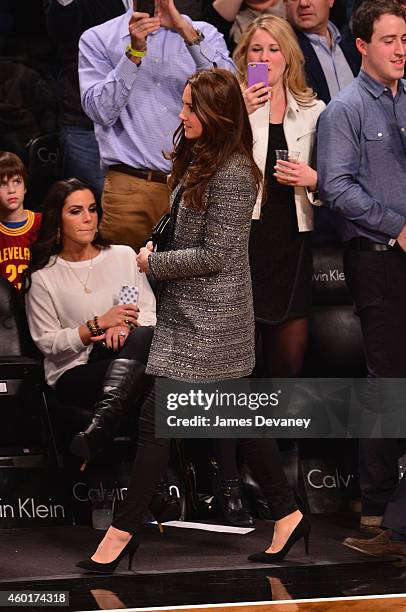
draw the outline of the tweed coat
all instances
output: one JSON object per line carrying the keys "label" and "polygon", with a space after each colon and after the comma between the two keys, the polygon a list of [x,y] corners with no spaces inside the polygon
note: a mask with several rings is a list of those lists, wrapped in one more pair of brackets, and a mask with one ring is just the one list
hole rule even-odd
{"label": "tweed coat", "polygon": [[[254,319],[251,281],[248,254],[248,244],[252,213],[256,198],[256,188],[248,160],[240,154],[234,154],[215,174],[209,183],[205,195],[207,206],[204,211],[197,211],[184,206],[181,198],[168,251],[149,254],[149,265],[151,273],[158,281],[162,281],[156,327],[147,368],[148,374],[188,381],[206,381],[242,377],[250,374],[254,364]],[[178,186],[172,195],[172,203],[177,192]]]}

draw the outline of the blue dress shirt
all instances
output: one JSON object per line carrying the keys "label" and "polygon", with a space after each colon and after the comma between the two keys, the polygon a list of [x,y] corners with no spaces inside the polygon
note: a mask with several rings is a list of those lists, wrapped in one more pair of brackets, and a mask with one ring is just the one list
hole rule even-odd
{"label": "blue dress shirt", "polygon": [[340,46],[342,38],[338,29],[332,22],[328,22],[328,27],[331,37],[332,43],[331,48],[326,37],[311,33],[304,33],[309,39],[319,61],[325,76],[329,90],[331,99],[340,91],[353,81],[354,75],[352,70]]}
{"label": "blue dress shirt", "polygon": [[235,66],[230,57],[222,35],[212,26],[204,22],[192,22],[187,16],[183,17],[204,34],[204,40],[198,45],[188,46],[179,34],[166,28],[161,28],[147,38],[147,52],[139,67],[125,56],[125,50],[130,41],[128,26],[132,10],[123,15],[88,30],[82,35],[79,45],[79,74],[82,105],[86,113],[94,122],[103,167],[107,167],[114,164],[123,163],[133,167],[169,172],[172,164],[163,157],[163,152],[169,152],[173,150],[172,136],[180,121],[178,115],[181,109],[181,98],[187,79],[198,70],[217,66],[235,71]]}
{"label": "blue dress shirt", "polygon": [[320,117],[318,128],[318,178],[320,198],[327,206],[343,215],[343,239],[348,240],[354,237],[363,236],[377,242],[385,243],[398,236],[406,222],[406,81],[400,79],[397,94],[393,97],[391,90],[361,70],[359,76],[332,100]]}

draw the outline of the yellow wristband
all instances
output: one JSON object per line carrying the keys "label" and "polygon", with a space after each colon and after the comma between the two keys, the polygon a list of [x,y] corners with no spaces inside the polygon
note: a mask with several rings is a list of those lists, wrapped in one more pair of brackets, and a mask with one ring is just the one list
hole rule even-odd
{"label": "yellow wristband", "polygon": [[128,44],[127,48],[126,49],[126,54],[130,55],[137,58],[141,58],[145,56],[146,55],[146,51],[139,51],[132,48],[131,44]]}

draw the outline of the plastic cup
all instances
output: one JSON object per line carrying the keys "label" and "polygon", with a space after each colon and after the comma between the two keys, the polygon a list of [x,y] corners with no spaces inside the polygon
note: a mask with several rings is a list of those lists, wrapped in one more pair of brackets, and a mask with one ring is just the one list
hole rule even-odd
{"label": "plastic cup", "polygon": [[103,493],[105,494],[97,493],[92,499],[92,525],[94,529],[103,530],[107,530],[110,526],[113,518],[114,502],[114,493]]}
{"label": "plastic cup", "polygon": [[300,153],[298,151],[288,150],[275,150],[276,156],[276,160],[291,161],[298,161]]}

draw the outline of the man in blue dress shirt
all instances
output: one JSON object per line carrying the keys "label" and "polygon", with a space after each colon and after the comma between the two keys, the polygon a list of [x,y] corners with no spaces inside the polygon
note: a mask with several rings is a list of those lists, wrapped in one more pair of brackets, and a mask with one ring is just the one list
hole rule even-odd
{"label": "man in blue dress shirt", "polygon": [[168,210],[168,193],[166,178],[171,168],[170,161],[163,156],[171,151],[173,134],[180,121],[178,115],[181,109],[181,96],[187,80],[196,70],[218,67],[234,70],[223,36],[212,26],[203,22],[193,22],[190,18],[179,13],[172,0],[157,0],[155,16],[137,12],[131,8],[123,15],[86,31],[81,37],[79,45],[79,73],[82,107],[95,124],[95,132],[99,145],[102,165],[107,172],[102,199],[103,216],[100,230],[115,243],[127,244],[138,250],[150,235],[152,226]]}
{"label": "man in blue dress shirt", "polygon": [[[406,372],[406,118],[406,83],[403,79],[406,51],[406,12],[399,2],[392,0],[365,0],[354,16],[353,31],[362,60],[361,72],[352,83],[334,98],[320,118],[318,133],[318,168],[320,197],[327,206],[341,215],[344,242],[344,272],[361,322],[369,380],[369,389],[377,389],[376,378],[406,378]],[[378,527],[399,479],[398,464],[399,447],[396,439],[360,439],[360,480],[362,496],[362,523],[370,527]],[[404,507],[406,503],[406,487],[402,487]],[[369,399],[377,400],[373,392]]]}

